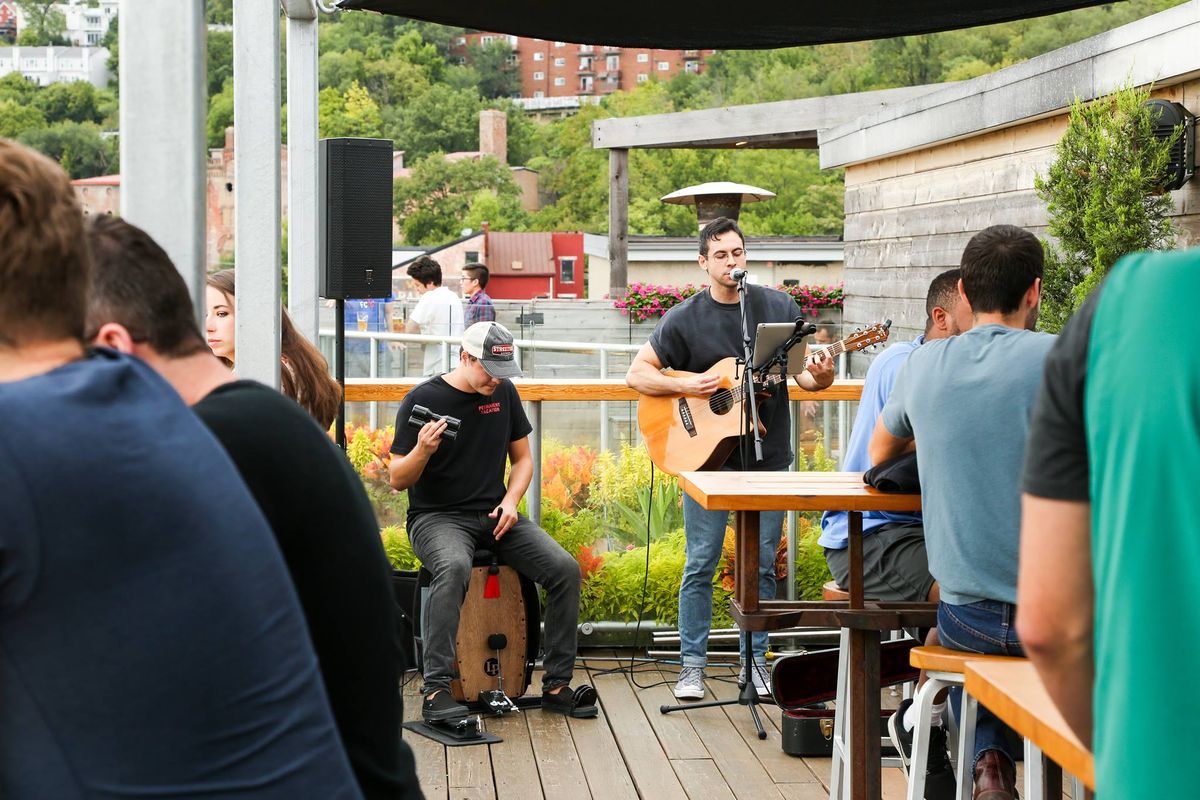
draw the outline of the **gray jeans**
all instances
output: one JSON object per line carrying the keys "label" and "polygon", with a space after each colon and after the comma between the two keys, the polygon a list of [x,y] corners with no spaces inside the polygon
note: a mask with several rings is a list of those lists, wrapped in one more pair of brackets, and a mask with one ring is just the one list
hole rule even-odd
{"label": "gray jeans", "polygon": [[469,583],[473,556],[478,546],[498,551],[501,561],[546,589],[545,644],[543,691],[570,683],[576,654],[581,578],[578,562],[543,530],[523,515],[497,543],[492,536],[496,521],[483,512],[419,512],[408,517],[408,533],[415,553],[432,576],[422,628],[424,681],[422,695],[449,686],[455,675],[455,648],[461,608]]}

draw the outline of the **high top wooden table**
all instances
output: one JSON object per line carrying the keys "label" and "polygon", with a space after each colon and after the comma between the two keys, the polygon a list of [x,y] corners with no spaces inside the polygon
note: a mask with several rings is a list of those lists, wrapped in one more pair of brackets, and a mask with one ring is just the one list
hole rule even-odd
{"label": "high top wooden table", "polygon": [[1037,747],[1055,765],[1044,770],[1044,797],[1057,797],[1061,789],[1061,775],[1058,766],[1084,783],[1088,789],[1095,790],[1093,755],[1068,726],[1046,689],[1033,664],[1027,661],[1003,662],[968,662],[965,666],[965,686],[967,693]]}
{"label": "high top wooden table", "polygon": [[[936,624],[936,607],[929,603],[896,603],[865,601],[863,590],[862,511],[914,512],[920,510],[920,495],[883,493],[864,485],[859,472],[748,472],[708,471],[681,473],[680,485],[703,509],[735,511],[735,590],[731,604],[733,617],[743,630],[771,630],[799,626],[849,628],[850,689],[849,754],[851,796],[853,800],[877,800],[881,797],[879,633],[906,627],[931,627]],[[816,602],[765,600],[759,599],[759,530],[757,512],[771,510],[848,511],[850,581],[848,602]]]}

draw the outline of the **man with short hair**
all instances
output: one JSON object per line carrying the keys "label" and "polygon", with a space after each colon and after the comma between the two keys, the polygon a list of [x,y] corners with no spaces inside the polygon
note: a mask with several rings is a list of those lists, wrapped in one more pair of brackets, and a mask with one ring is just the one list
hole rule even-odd
{"label": "man with short hair", "polygon": [[[865,377],[861,398],[842,466],[849,471],[866,471],[872,466],[868,452],[868,442],[898,374],[910,355],[923,344],[958,335],[972,326],[970,307],[959,296],[960,269],[955,268],[937,275],[929,285],[925,303],[927,318],[923,334],[911,341],[892,344],[874,359]],[[864,595],[879,600],[905,602],[938,601],[937,585],[929,570],[921,513],[872,511],[862,514]],[[934,726],[926,767],[926,800],[955,797],[955,778],[948,759],[944,730],[940,726],[940,706],[935,705]],[[822,518],[822,544],[831,573],[840,587],[848,587],[849,573],[847,512],[826,512]],[[905,699],[889,724],[906,769],[911,747],[911,724],[902,729],[907,711],[913,705]]]}
{"label": "man with short hair", "polygon": [[[973,236],[963,252],[959,288],[973,315],[973,327],[962,335],[922,345],[911,353],[878,420],[868,450],[874,464],[902,454],[915,444],[918,448],[924,527],[930,572],[938,585],[939,596],[937,636],[944,647],[978,653],[1023,655],[1014,629],[1020,513],[1019,479],[1033,401],[1045,356],[1056,337],[1035,331],[1044,263],[1042,245],[1031,233],[1011,225],[995,225]],[[972,760],[976,799],[999,800],[1013,797],[1015,769],[1004,726],[992,713],[980,707]]]}
{"label": "man with short hair", "polygon": [[0,138],[0,421],[0,661],[0,793],[9,800],[100,797],[360,798],[334,723],[299,603],[269,527],[228,457],[170,387],[141,361],[109,350],[86,351],[84,330],[90,254],[82,216],[66,174],[48,158]]}
{"label": "man with short hair", "polygon": [[[737,281],[731,273],[746,269],[745,238],[734,220],[722,217],[711,222],[700,232],[698,265],[709,276],[710,286],[669,310],[635,356],[626,377],[627,384],[642,394],[659,396],[679,394],[707,397],[719,389],[722,376],[709,370],[723,358],[743,355],[743,334]],[[705,510],[685,492],[683,499],[686,545],[686,560],[679,596],[679,625],[681,641],[681,671],[673,693],[679,699],[702,699],[712,610],[713,578],[722,550],[730,513]],[[759,418],[765,429],[762,462],[745,459],[737,446],[720,469],[777,471],[789,468],[792,458],[786,382],[780,381],[759,407]],[[747,288],[748,328],[752,336],[758,323],[795,322],[801,316],[795,302],[787,293],[751,284]],[[760,552],[760,597],[766,601],[775,597],[775,553],[782,536],[783,511],[759,513]],[[742,652],[743,666],[739,683],[752,682],[758,696],[771,694],[765,661],[767,633],[754,632],[750,653]],[[834,381],[833,358],[820,358],[796,378],[798,385],[813,392],[827,388]],[[665,367],[696,374],[680,376],[662,374]]]}
{"label": "man with short hair", "polygon": [[[86,232],[95,260],[88,296],[88,337],[97,344],[138,357],[166,379],[197,414],[229,454],[271,526],[299,596],[337,725],[363,795],[370,800],[420,796],[411,752],[399,737],[402,714],[390,568],[382,548],[377,521],[361,483],[344,455],[301,407],[280,393],[250,380],[239,380],[212,354],[197,326],[188,289],[166,253],[145,232],[115,217],[93,217]],[[299,469],[281,470],[279,464],[297,465]]]}
{"label": "man with short hair", "polygon": [[[493,550],[508,564],[546,589],[545,648],[542,709],[579,718],[596,717],[595,692],[589,685],[570,688],[575,658],[581,582],[579,563],[537,525],[516,510],[533,476],[533,458],[528,438],[532,429],[510,378],[520,376],[511,333],[496,322],[479,322],[465,331],[457,368],[419,384],[406,395],[397,414],[389,468],[391,486],[409,494],[407,529],[414,551],[432,577],[423,623],[423,718],[428,722],[450,721],[465,716],[468,710],[450,695],[451,680],[456,676],[454,653],[461,607],[468,586],[474,553],[481,545]],[[439,415],[416,430],[408,423],[417,404]],[[446,439],[447,416],[461,420],[455,437]],[[505,465],[512,462],[506,485]]]}
{"label": "man with short hair", "polygon": [[[408,318],[406,325],[406,332],[440,336],[460,337],[464,329],[464,318],[463,305],[459,297],[442,284],[442,271],[438,262],[428,256],[422,255],[406,268],[412,285],[420,295],[420,299]],[[423,376],[431,376],[439,374],[450,368],[442,359],[443,346],[439,343],[428,343],[424,349]],[[455,357],[455,348],[450,347],[451,359]]]}
{"label": "man with short hair", "polygon": [[489,281],[489,271],[487,267],[478,263],[473,263],[465,266],[462,271],[462,288],[467,297],[464,324],[468,327],[476,322],[487,321],[496,321],[496,311],[491,299],[485,291]]}
{"label": "man with short hair", "polygon": [[[1180,798],[1194,796],[1195,780],[1186,766],[1192,757],[1191,726],[1200,711],[1200,701],[1185,683],[1200,670],[1200,602],[1200,530],[1194,514],[1196,477],[1200,472],[1200,363],[1191,347],[1195,301],[1200,295],[1200,249],[1180,252],[1133,254],[1118,261],[1102,284],[1067,323],[1046,362],[1042,386],[1033,412],[1023,480],[1018,632],[1048,691],[1070,726],[1095,756],[1095,785],[1104,797]],[[1141,367],[1152,350],[1153,376]]]}

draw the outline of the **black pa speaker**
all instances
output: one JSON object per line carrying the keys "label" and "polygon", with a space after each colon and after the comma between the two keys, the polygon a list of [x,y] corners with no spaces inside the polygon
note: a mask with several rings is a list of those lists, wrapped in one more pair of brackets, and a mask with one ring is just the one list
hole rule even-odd
{"label": "black pa speaker", "polygon": [[392,140],[357,138],[333,138],[319,140],[319,178],[320,274],[319,293],[322,297],[336,299],[386,298],[391,296],[392,250]]}
{"label": "black pa speaker", "polygon": [[1146,106],[1150,108],[1153,119],[1153,135],[1160,140],[1168,140],[1179,128],[1179,135],[1170,149],[1170,162],[1167,168],[1163,189],[1171,191],[1181,188],[1193,175],[1196,167],[1195,140],[1195,117],[1181,103],[1158,99],[1146,102]]}

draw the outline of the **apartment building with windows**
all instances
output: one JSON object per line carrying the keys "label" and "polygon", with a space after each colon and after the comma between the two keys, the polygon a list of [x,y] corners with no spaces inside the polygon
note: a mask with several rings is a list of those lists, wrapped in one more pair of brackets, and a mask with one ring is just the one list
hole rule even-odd
{"label": "apartment building with windows", "polygon": [[577,44],[486,32],[466,32],[452,40],[450,54],[465,63],[469,58],[469,45],[473,43],[485,46],[497,41],[506,41],[513,50],[509,63],[521,71],[521,98],[534,99],[560,97],[598,97],[620,90],[631,89],[653,77],[663,80],[682,72],[703,73],[706,60],[716,50],[670,50]]}

